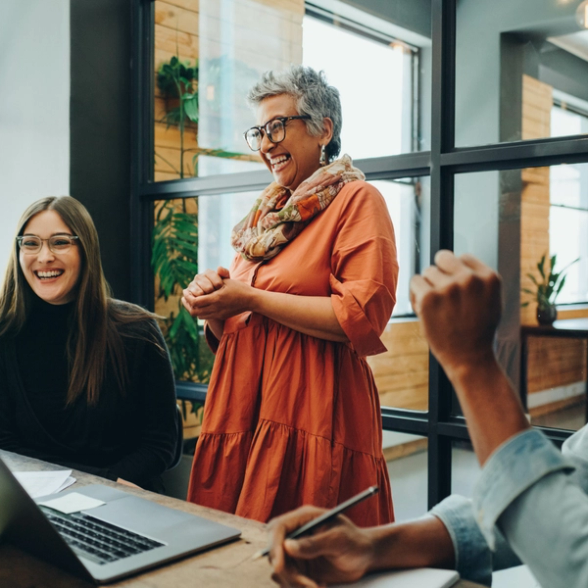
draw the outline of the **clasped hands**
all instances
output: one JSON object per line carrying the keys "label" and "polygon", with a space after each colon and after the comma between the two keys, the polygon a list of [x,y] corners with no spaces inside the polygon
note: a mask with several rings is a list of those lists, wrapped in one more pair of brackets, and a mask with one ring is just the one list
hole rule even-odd
{"label": "clasped hands", "polygon": [[249,310],[248,302],[252,287],[240,281],[230,279],[228,269],[219,266],[216,271],[210,269],[195,276],[193,280],[183,291],[182,303],[191,316],[207,320],[218,320],[223,321],[230,317]]}

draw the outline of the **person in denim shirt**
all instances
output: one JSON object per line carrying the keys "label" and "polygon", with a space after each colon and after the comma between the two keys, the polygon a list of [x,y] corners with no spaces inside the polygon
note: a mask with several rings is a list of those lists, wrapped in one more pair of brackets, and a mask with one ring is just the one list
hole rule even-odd
{"label": "person in denim shirt", "polygon": [[475,257],[465,255],[458,258],[448,251],[439,251],[434,264],[411,281],[411,299],[432,351],[443,367],[458,395],[477,456],[483,469],[471,500],[455,495],[448,497],[420,519],[405,523],[361,529],[342,516],[312,536],[295,540],[284,540],[287,534],[324,511],[307,505],[270,522],[272,578],[281,585],[314,587],[327,582],[351,582],[371,571],[425,566],[455,568],[463,578],[490,585],[492,571],[526,563],[543,588],[587,588],[588,581],[588,425],[564,442],[562,454],[540,433],[529,426],[519,400],[497,362],[493,350],[493,338],[501,313],[500,277]]}

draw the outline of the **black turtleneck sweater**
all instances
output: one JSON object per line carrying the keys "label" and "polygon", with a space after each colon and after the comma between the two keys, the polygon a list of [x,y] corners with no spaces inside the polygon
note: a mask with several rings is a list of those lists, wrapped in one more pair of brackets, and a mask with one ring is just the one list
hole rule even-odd
{"label": "black turtleneck sweater", "polygon": [[157,488],[157,477],[172,463],[177,437],[174,381],[168,356],[154,342],[154,338],[164,350],[165,344],[156,323],[150,320],[120,327],[126,354],[129,382],[124,393],[119,390],[110,361],[106,365],[104,381],[97,406],[88,406],[84,394],[70,406],[66,404],[69,374],[67,355],[68,334],[75,328],[73,304],[51,305],[35,297],[27,321],[17,336],[0,338],[0,448],[92,473],[114,480],[122,478],[147,488]]}

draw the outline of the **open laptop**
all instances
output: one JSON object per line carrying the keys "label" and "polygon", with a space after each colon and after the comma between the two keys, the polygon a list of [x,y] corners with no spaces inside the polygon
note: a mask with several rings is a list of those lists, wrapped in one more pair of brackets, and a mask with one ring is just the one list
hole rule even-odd
{"label": "open laptop", "polygon": [[[35,503],[0,458],[0,540],[8,542],[73,574],[98,584],[108,583],[149,568],[238,538],[241,534],[239,530],[196,516],[151,502],[103,485],[92,485],[58,494],[62,496],[75,492],[105,502],[102,506],[71,514],[65,514]],[[38,499],[44,502],[48,497]]]}

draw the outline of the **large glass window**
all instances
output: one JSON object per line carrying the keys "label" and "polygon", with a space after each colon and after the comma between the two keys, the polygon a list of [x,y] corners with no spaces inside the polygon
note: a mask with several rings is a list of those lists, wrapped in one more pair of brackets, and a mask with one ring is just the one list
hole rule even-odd
{"label": "large glass window", "polygon": [[[429,105],[430,39],[426,36],[372,17],[367,25],[355,22],[314,5],[308,8],[302,0],[274,3],[251,0],[187,0],[179,2],[155,0],[154,48],[153,180],[162,181],[263,169],[259,156],[248,149],[241,134],[256,121],[245,100],[249,88],[268,70],[281,71],[291,64],[303,63],[325,71],[328,79],[341,93],[344,116],[342,152],[356,159],[420,150],[428,146],[428,127],[421,131],[429,118],[421,119],[421,104]],[[352,9],[341,3],[328,3],[348,13]],[[418,15],[421,21],[427,22],[428,14]]]}
{"label": "large glass window", "polygon": [[[533,425],[544,427],[550,437],[559,442],[585,421],[586,342],[578,339],[559,340],[531,335],[538,322],[534,304],[522,305],[541,257],[556,254],[558,268],[574,260],[558,303],[586,302],[588,266],[586,177],[588,158],[586,30],[575,16],[580,1],[545,0],[530,9],[527,0],[442,0],[433,3],[402,0],[391,2],[320,0],[157,0],[153,3],[140,0],[141,10],[153,16],[154,46],[143,50],[136,63],[143,64],[137,84],[151,71],[151,87],[142,86],[146,114],[154,96],[153,125],[134,123],[137,138],[150,129],[146,140],[135,144],[144,165],[136,168],[133,217],[138,246],[133,253],[140,279],[135,280],[137,301],[151,305],[154,280],[148,269],[155,213],[181,212],[185,200],[196,227],[196,252],[189,261],[200,268],[230,264],[229,232],[271,178],[258,157],[247,149],[241,134],[256,119],[244,103],[247,88],[267,69],[282,69],[292,63],[305,63],[324,70],[330,82],[339,88],[343,103],[343,150],[353,157],[384,196],[395,225],[401,269],[395,314],[382,336],[388,352],[368,359],[379,390],[384,428],[400,435],[385,442],[386,455],[418,447],[413,458],[422,492],[426,460],[429,507],[451,491],[452,459],[456,490],[469,494],[475,475],[458,480],[459,471],[475,472],[465,426],[450,386],[429,351],[418,322],[411,314],[407,287],[413,273],[427,266],[438,248],[473,253],[503,274],[505,311],[495,344],[499,359],[517,388],[521,387],[521,349],[526,376],[524,400]],[[558,319],[588,320],[584,308],[560,306]],[[180,86],[166,83],[174,73],[166,65],[183,71]],[[401,458],[391,459],[390,467],[410,471]],[[164,311],[169,314],[178,304],[170,295]],[[166,303],[155,280],[157,305]],[[203,343],[200,324],[195,333]],[[427,435],[427,452],[421,445]]]}

